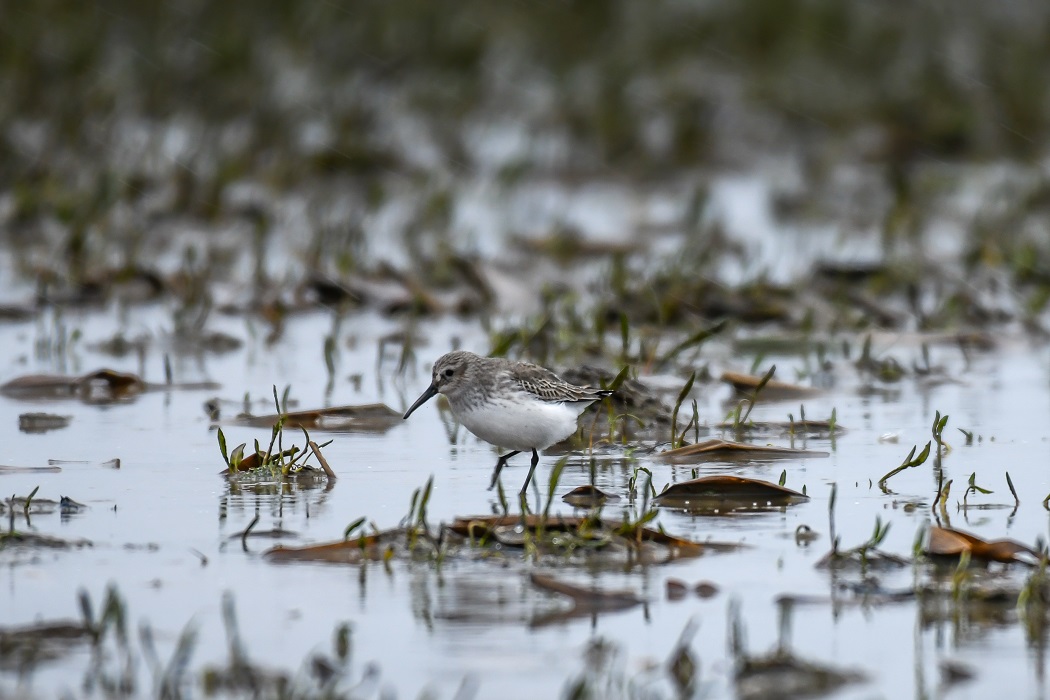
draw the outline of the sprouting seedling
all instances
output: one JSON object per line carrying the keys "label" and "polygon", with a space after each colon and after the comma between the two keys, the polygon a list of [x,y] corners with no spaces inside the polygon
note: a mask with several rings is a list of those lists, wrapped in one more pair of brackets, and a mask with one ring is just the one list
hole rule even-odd
{"label": "sprouting seedling", "polygon": [[916,458],[915,455],[918,446],[913,446],[910,452],[901,465],[890,471],[879,480],[878,485],[884,491],[886,491],[886,483],[888,479],[909,468],[915,467],[925,463],[929,456],[932,444],[928,442],[920,454]]}
{"label": "sprouting seedling", "polygon": [[694,444],[699,443],[700,439],[699,416],[697,400],[693,399],[692,402],[692,407],[693,411],[692,422],[694,429]]}
{"label": "sprouting seedling", "polygon": [[720,333],[728,326],[728,320],[721,320],[710,327],[702,329],[687,338],[676,345],[654,363],[658,367],[666,366],[680,354],[688,349],[701,344],[710,338]]}
{"label": "sprouting seedling", "polygon": [[350,523],[344,530],[344,541],[349,540],[352,533],[366,523],[367,518],[363,516]]}
{"label": "sprouting seedling", "polygon": [[617,391],[629,377],[630,369],[630,365],[625,365],[617,374],[612,381],[606,386],[602,380],[601,384],[603,389],[607,389],[611,391]]}
{"label": "sprouting seedling", "polygon": [[994,491],[981,487],[975,483],[976,471],[969,476],[967,491],[964,494],[963,504],[966,508],[968,496],[972,493],[992,494]]}
{"label": "sprouting seedling", "polygon": [[749,374],[753,375],[757,373],[765,358],[765,353],[758,353],[755,357],[749,370]]}
{"label": "sprouting seedling", "polygon": [[652,495],[655,496],[655,490],[652,485],[652,473],[647,467],[636,466],[632,476],[628,482],[628,492],[632,500],[636,497],[637,491],[637,486],[639,474],[643,472],[649,476],[649,488],[652,489]]}
{"label": "sprouting seedling", "polygon": [[1039,625],[1045,618],[1046,605],[1042,593],[1045,589],[1048,582],[1047,573],[1048,558],[1045,544],[1040,537],[1036,544],[1036,550],[1039,554],[1039,563],[1033,572],[1027,579],[1018,596],[1016,606],[1019,612],[1027,618],[1029,611],[1028,605],[1036,604],[1039,617]]}
{"label": "sprouting seedling", "polygon": [[890,529],[892,523],[888,522],[883,525],[880,518],[877,514],[875,522],[873,533],[869,540],[858,547],[857,550],[863,564],[867,563],[869,552],[876,549],[885,539]]}
{"label": "sprouting seedling", "polygon": [[937,449],[935,457],[935,466],[939,468],[942,455],[952,449],[943,439],[943,431],[947,424],[948,420],[948,415],[941,416],[940,412],[937,411],[933,422],[932,429],[933,439],[937,445]]}
{"label": "sprouting seedling", "polygon": [[912,547],[913,560],[918,561],[924,550],[923,546],[926,540],[926,537],[929,531],[929,526],[927,522],[923,522],[918,529]]}
{"label": "sprouting seedling", "polygon": [[685,432],[688,430],[688,426],[683,431],[682,435],[678,435],[677,430],[677,417],[682,404],[692,388],[696,377],[696,373],[694,370],[680,392],[672,412],[671,429],[671,449],[679,447],[684,437]]}
{"label": "sprouting seedling", "polygon": [[541,523],[545,523],[548,517],[554,498],[555,493],[563,471],[568,459],[568,454],[557,461],[552,470],[548,486],[547,501],[543,511]]}
{"label": "sprouting seedling", "polygon": [[971,554],[969,550],[964,550],[961,554],[955,571],[952,578],[952,597],[956,600],[961,599],[964,585],[970,579],[969,566],[971,558]]}
{"label": "sprouting seedling", "polygon": [[336,371],[335,360],[335,356],[337,347],[336,338],[332,335],[327,335],[324,340],[323,352],[326,370],[329,378],[333,377]]}
{"label": "sprouting seedling", "polygon": [[220,452],[227,466],[227,469],[232,472],[235,468],[230,459],[227,449],[227,445],[225,436],[221,428],[217,428],[217,435]]}
{"label": "sprouting seedling", "polygon": [[961,428],[957,428],[965,437],[966,442],[964,443],[968,446],[973,444],[974,433]]}
{"label": "sprouting seedling", "polygon": [[34,498],[40,487],[39,485],[34,488],[26,498],[24,503],[23,510],[24,515],[28,521],[31,504],[33,498]]}
{"label": "sprouting seedling", "polygon": [[778,482],[780,486],[785,486],[786,482],[787,474],[786,469],[783,469],[781,474],[779,478],[779,482]]}
{"label": "sprouting seedling", "polygon": [[835,554],[838,552],[839,544],[839,538],[835,531],[835,523],[834,514],[837,491],[837,483],[832,483],[828,506],[829,516],[829,530],[832,546],[832,553]]}
{"label": "sprouting seedling", "polygon": [[417,527],[421,529],[425,532],[429,532],[429,527],[427,521],[427,510],[432,492],[434,479],[432,474],[428,479],[425,485],[419,501],[419,505],[417,513]]}
{"label": "sprouting seedling", "polygon": [[408,513],[402,522],[406,526],[410,525],[414,518],[417,504],[421,491],[418,487],[413,490],[410,500],[410,507]]}
{"label": "sprouting seedling", "polygon": [[748,404],[747,409],[734,427],[739,427],[739,424],[746,422],[752,410],[756,403],[760,393],[772,378],[776,370],[776,365],[771,365],[770,369],[766,372],[756,386],[753,392],[744,400]]}
{"label": "sprouting seedling", "polygon": [[505,516],[509,513],[509,505],[503,485],[502,480],[497,481],[497,497],[501,510],[501,514]]}
{"label": "sprouting seedling", "polygon": [[1020,500],[1011,478],[1009,472],[1005,472],[1006,480],[1011,493],[1015,500],[1015,508],[1020,505]]}

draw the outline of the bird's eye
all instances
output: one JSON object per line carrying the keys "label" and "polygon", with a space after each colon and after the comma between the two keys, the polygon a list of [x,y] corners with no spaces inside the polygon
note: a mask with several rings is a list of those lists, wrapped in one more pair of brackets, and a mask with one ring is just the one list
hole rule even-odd
{"label": "bird's eye", "polygon": [[454,375],[454,371],[451,367],[443,371],[443,373],[445,377],[451,377]]}

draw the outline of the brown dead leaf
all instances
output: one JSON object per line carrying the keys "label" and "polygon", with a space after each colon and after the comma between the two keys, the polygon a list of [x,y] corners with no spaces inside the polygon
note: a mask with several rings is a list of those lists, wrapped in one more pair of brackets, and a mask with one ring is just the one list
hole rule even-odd
{"label": "brown dead leaf", "polygon": [[831,433],[833,428],[835,433],[845,433],[846,429],[836,423],[833,427],[830,420],[808,420],[785,421],[749,422],[738,425],[727,422],[720,423],[715,426],[720,431],[734,431],[738,433],[745,433],[751,436],[764,435],[774,436],[801,435],[825,437]]}
{"label": "brown dead leaf", "polygon": [[573,506],[582,508],[591,507],[611,502],[617,502],[621,500],[619,496],[604,491],[591,485],[585,485],[576,488],[564,495],[562,500]]}
{"label": "brown dead leaf", "polygon": [[23,673],[43,661],[53,661],[73,652],[76,648],[94,639],[96,631],[83,623],[72,621],[59,620],[51,622],[38,622],[22,626],[0,627],[0,668],[7,670],[17,670]]}
{"label": "brown dead leaf", "polygon": [[36,434],[64,428],[68,426],[72,420],[72,416],[67,416],[38,412],[24,413],[19,415],[19,430],[22,432]]}
{"label": "brown dead leaf", "polygon": [[531,583],[541,589],[568,596],[573,600],[577,610],[581,610],[586,613],[621,610],[635,606],[643,602],[633,591],[627,590],[604,591],[593,587],[583,587],[557,580],[548,575],[533,573],[529,576]]}
{"label": "brown dead leaf", "polygon": [[[366,404],[334,407],[290,412],[283,414],[285,428],[306,428],[312,430],[362,432],[384,432],[401,422],[401,415],[384,404]],[[234,424],[269,428],[276,424],[282,415],[272,414],[260,416],[240,416],[227,422]]]}
{"label": "brown dead leaf", "polygon": [[557,580],[547,575],[534,573],[530,575],[530,582],[537,588],[569,597],[574,604],[570,609],[551,612],[534,618],[529,623],[530,627],[537,628],[566,622],[575,618],[593,616],[601,613],[622,611],[644,603],[633,591],[625,590],[604,591],[593,587],[584,587]]}
{"label": "brown dead leaf", "polygon": [[692,509],[703,509],[715,507],[722,510],[738,507],[760,507],[788,505],[808,501],[809,497],[801,493],[767,481],[729,475],[712,475],[670,485],[653,501],[657,506]]}
{"label": "brown dead leaf", "polygon": [[0,465],[0,474],[9,473],[57,473],[62,471],[61,467],[56,466],[38,467]]}
{"label": "brown dead leaf", "polygon": [[395,541],[406,538],[406,529],[397,528],[348,540],[297,547],[286,547],[278,545],[262,554],[265,559],[278,563],[295,562],[321,562],[347,564],[357,564],[367,560],[375,561],[383,559],[388,547],[393,546]]}
{"label": "brown dead leaf", "polygon": [[768,698],[809,697],[826,695],[848,684],[864,681],[866,676],[858,670],[836,668],[821,663],[807,661],[794,656],[789,651],[779,651],[763,657],[745,657],[737,659],[734,675],[735,688],[737,697],[743,700],[764,700]]}
{"label": "brown dead leaf", "polygon": [[1032,564],[1039,561],[1039,553],[1024,544],[1008,539],[988,541],[958,530],[934,526],[930,528],[926,554],[934,556],[959,557],[965,552],[969,552],[971,557],[975,559],[1005,563],[1019,563]]}
{"label": "brown dead leaf", "polygon": [[65,398],[76,398],[87,403],[104,404],[131,399],[148,390],[193,389],[216,388],[216,384],[208,382],[197,383],[149,385],[136,375],[103,368],[78,377],[59,375],[27,375],[16,378],[0,386],[0,394],[14,398],[30,400]]}
{"label": "brown dead leaf", "polygon": [[658,458],[677,461],[687,458],[691,461],[711,459],[747,461],[751,460],[799,457],[827,457],[829,453],[821,451],[812,451],[769,445],[760,445],[730,441],[714,438],[696,444],[665,451],[656,455]]}
{"label": "brown dead leaf", "polygon": [[11,380],[0,387],[0,394],[18,399],[50,399],[68,397],[78,397],[88,400],[98,400],[107,394],[111,400],[141,393],[146,384],[138,377],[117,372],[111,369],[99,369],[82,377],[67,377],[59,375],[28,375]]}
{"label": "brown dead leaf", "polygon": [[[567,532],[578,533],[582,531],[612,533],[623,526],[621,521],[590,518],[556,516],[545,519],[541,514],[529,514],[525,519],[525,526],[534,533],[541,528],[547,532]],[[707,551],[718,552],[733,551],[740,548],[741,544],[721,542],[706,542],[700,543],[673,536],[655,529],[643,527],[639,529],[640,541],[651,542],[675,550],[679,556],[699,556]],[[449,531],[464,537],[480,538],[490,534],[495,535],[502,528],[515,528],[521,525],[523,519],[519,516],[507,515],[502,516],[484,515],[485,516],[457,517],[448,527]]]}
{"label": "brown dead leaf", "polygon": [[[765,385],[759,393],[758,400],[787,399],[808,397],[818,395],[823,392],[817,389],[771,379]],[[721,381],[731,384],[737,392],[744,394],[753,393],[765,377],[732,372],[724,372],[721,377]]]}

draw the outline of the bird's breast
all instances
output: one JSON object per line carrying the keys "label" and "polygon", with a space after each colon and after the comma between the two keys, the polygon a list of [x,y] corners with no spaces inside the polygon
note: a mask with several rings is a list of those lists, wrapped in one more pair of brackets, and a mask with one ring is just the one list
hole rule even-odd
{"label": "bird's breast", "polygon": [[482,404],[458,407],[452,403],[453,412],[464,427],[477,437],[496,446],[521,451],[546,448],[572,435],[577,429],[578,408],[571,404],[550,403],[538,400],[510,400],[497,398]]}

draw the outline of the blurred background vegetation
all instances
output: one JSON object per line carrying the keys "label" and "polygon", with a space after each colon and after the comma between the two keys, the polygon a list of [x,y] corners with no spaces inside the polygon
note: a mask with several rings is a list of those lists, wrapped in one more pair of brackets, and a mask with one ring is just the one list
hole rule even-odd
{"label": "blurred background vegetation", "polygon": [[220,127],[234,122],[246,130],[243,168],[268,168],[282,155],[294,156],[304,140],[304,121],[326,121],[306,170],[368,172],[409,166],[377,137],[390,110],[404,110],[421,120],[420,127],[439,136],[446,167],[472,167],[464,129],[474,119],[521,121],[535,138],[554,132],[572,152],[561,164],[582,169],[612,165],[663,173],[665,168],[695,164],[718,155],[760,155],[764,146],[803,147],[810,141],[835,140],[861,148],[860,155],[879,158],[1042,157],[1050,114],[1050,6],[1037,0],[984,3],[806,0],[486,3],[478,1],[388,0],[306,3],[265,0],[232,3],[43,0],[0,6],[0,121],[5,127],[3,174],[7,182],[51,168],[22,149],[10,129],[45,124],[49,144],[60,152],[107,153],[107,132],[129,117]]}
{"label": "blurred background vegetation", "polygon": [[[409,249],[421,230],[447,229],[462,194],[446,182],[474,178],[508,187],[529,178],[565,182],[612,178],[645,187],[689,177],[699,182],[696,202],[684,204],[687,221],[703,203],[703,184],[715,173],[751,169],[774,157],[797,161],[808,182],[774,202],[780,214],[803,212],[824,194],[875,210],[864,225],[887,239],[921,233],[933,218],[926,206],[944,187],[935,181],[915,184],[916,166],[1003,163],[1043,172],[1050,114],[1050,4],[1036,0],[965,4],[941,0],[845,2],[830,0],[535,2],[492,3],[475,0],[333,0],[321,3],[98,0],[40,0],[0,4],[0,237],[20,243],[48,240],[72,259],[105,259],[112,240],[128,259],[144,247],[145,232],[174,217],[208,229],[235,213],[258,234],[273,218],[268,198],[306,186],[331,190],[326,212],[345,205],[338,236],[286,229],[291,238],[315,236],[313,256],[335,247],[346,265],[369,230],[359,212],[374,211],[396,189],[418,201],[418,214],[403,226]],[[1009,247],[997,240],[1005,233],[1045,231],[1050,195],[1045,173],[983,207],[960,226],[967,236],[963,258],[970,266],[1010,259],[1022,280],[1050,278],[1040,237],[1019,235]],[[834,167],[843,162],[875,169],[877,192],[836,190]],[[823,207],[835,226],[844,225],[833,204]]]}

